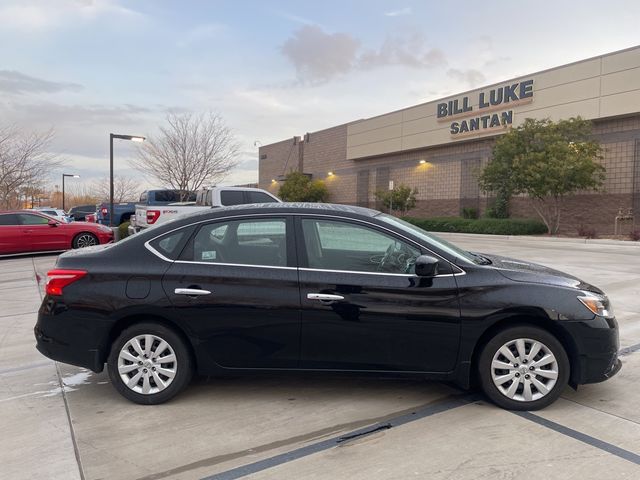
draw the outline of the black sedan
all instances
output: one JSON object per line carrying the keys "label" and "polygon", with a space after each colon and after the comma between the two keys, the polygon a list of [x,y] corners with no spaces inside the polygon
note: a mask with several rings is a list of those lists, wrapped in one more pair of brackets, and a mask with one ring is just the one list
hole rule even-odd
{"label": "black sedan", "polygon": [[415,375],[423,378],[453,381],[466,389],[478,383],[490,399],[506,409],[533,410],[547,406],[559,397],[565,386],[604,381],[619,371],[617,324],[604,292],[567,274],[541,266],[496,256],[467,252],[397,218],[370,209],[336,205],[282,203],[221,208],[183,217],[114,244],[64,253],[48,276],[46,292],[35,328],[38,350],[52,359],[101,372],[106,362],[111,382],[124,397],[142,404],[157,404],[169,400],[186,387],[193,374],[218,375],[248,371],[294,370]]}

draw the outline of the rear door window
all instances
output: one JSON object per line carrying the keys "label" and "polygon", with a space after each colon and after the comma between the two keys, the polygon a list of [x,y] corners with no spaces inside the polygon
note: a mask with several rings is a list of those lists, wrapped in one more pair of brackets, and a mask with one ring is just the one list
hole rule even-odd
{"label": "rear door window", "polygon": [[248,203],[277,203],[277,200],[263,192],[247,191],[247,199]]}
{"label": "rear door window", "polygon": [[19,225],[18,216],[14,214],[0,214],[0,226]]}
{"label": "rear door window", "polygon": [[246,203],[244,199],[244,192],[236,190],[223,190],[220,194],[221,200],[221,204],[224,206],[238,205]]}
{"label": "rear door window", "polygon": [[203,225],[195,236],[193,242],[189,249],[189,258],[182,257],[183,259],[200,262],[263,266],[287,266],[287,256],[286,221],[283,217],[270,219],[253,219],[224,221]]}

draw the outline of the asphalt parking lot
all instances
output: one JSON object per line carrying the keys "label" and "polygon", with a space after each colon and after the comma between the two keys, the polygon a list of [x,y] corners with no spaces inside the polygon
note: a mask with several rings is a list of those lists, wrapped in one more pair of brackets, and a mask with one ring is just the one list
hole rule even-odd
{"label": "asphalt parking lot", "polygon": [[640,478],[640,244],[495,238],[483,236],[450,235],[458,245],[476,251],[506,255],[541,263],[573,274],[604,289],[611,298],[620,326],[622,371],[606,383],[582,386],[577,392],[568,388],[558,402],[543,411],[514,413],[497,409],[477,393],[462,392],[451,386],[415,380],[293,375],[194,380],[192,387],[168,404],[150,407],[129,403],[110,386],[106,372],[99,374],[48,360],[35,350],[32,330],[42,295],[38,281],[55,262],[55,255],[0,259],[0,478],[95,479],[309,478],[398,479],[410,478],[451,479],[510,478],[528,477],[565,479]]}

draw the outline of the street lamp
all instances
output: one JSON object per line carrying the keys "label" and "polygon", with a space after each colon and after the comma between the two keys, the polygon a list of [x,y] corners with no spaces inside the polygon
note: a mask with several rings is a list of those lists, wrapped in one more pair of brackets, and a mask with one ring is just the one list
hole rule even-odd
{"label": "street lamp", "polygon": [[79,175],[71,174],[64,174],[63,172],[62,177],[62,209],[64,212],[65,208],[65,177],[80,178],[80,176]]}
{"label": "street lamp", "polygon": [[128,140],[136,142],[141,142],[145,141],[145,137],[141,136],[137,136],[117,134],[110,133],[110,187],[109,210],[109,226],[112,227],[113,225],[113,214],[114,204],[113,200],[114,194],[114,179],[113,156],[113,142],[114,138],[119,139]]}

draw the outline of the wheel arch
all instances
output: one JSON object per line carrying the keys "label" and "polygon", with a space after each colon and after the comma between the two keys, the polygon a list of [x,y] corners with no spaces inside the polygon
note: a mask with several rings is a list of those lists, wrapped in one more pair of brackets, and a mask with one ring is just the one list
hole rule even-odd
{"label": "wheel arch", "polygon": [[485,345],[499,332],[507,328],[518,326],[529,326],[543,329],[555,336],[566,351],[570,365],[570,372],[569,383],[575,389],[577,385],[577,379],[580,378],[580,363],[577,346],[569,334],[560,324],[560,320],[553,320],[544,315],[528,311],[526,312],[516,312],[498,319],[485,329],[476,342],[473,349],[470,359],[470,365],[467,382],[469,386],[476,387],[479,385],[479,373],[477,367],[480,355]]}

